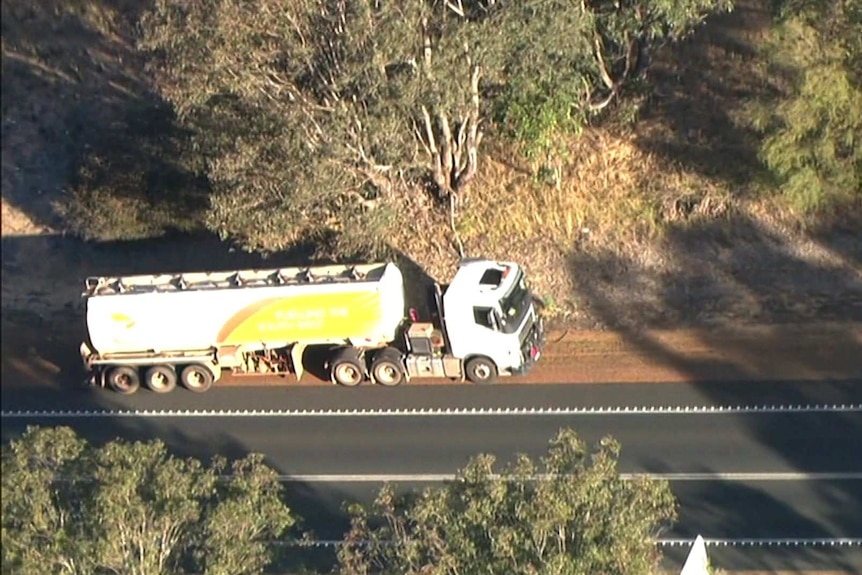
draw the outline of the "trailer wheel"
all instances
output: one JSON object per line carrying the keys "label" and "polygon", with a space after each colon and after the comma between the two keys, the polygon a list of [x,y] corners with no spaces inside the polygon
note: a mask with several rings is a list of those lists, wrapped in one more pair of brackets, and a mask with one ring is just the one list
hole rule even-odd
{"label": "trailer wheel", "polygon": [[473,383],[493,383],[496,379],[498,375],[498,371],[496,366],[493,361],[485,357],[474,357],[467,361],[465,368],[466,378]]}
{"label": "trailer wheel", "polygon": [[177,380],[177,375],[175,370],[172,366],[166,365],[156,365],[148,368],[145,373],[144,380],[145,386],[152,391],[156,393],[167,393],[172,391],[176,388]]}
{"label": "trailer wheel", "polygon": [[106,380],[110,388],[116,392],[125,395],[129,395],[134,393],[140,388],[140,377],[138,371],[134,368],[127,366],[117,366],[109,369],[107,373]]}
{"label": "trailer wheel", "polygon": [[354,387],[359,385],[364,378],[364,371],[359,351],[354,348],[342,348],[336,354],[331,363],[331,376],[333,383],[348,387]]}
{"label": "trailer wheel", "polygon": [[397,349],[391,348],[384,348],[375,354],[371,367],[371,372],[375,383],[389,387],[393,387],[399,385],[404,379],[404,373],[401,354]]}
{"label": "trailer wheel", "polygon": [[180,381],[185,388],[193,392],[200,393],[208,391],[214,383],[214,377],[211,371],[203,365],[193,364],[183,368],[180,375]]}

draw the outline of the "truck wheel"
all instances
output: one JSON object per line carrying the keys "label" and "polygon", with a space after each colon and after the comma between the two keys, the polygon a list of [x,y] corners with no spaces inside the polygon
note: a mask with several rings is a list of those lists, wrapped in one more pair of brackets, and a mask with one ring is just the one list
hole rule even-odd
{"label": "truck wheel", "polygon": [[214,380],[212,372],[204,366],[193,364],[183,368],[180,375],[180,379],[183,387],[193,392],[200,393],[208,391],[213,384]]}
{"label": "truck wheel", "polygon": [[377,353],[372,361],[371,372],[375,383],[389,387],[393,387],[399,385],[404,379],[404,373],[402,365],[401,353],[397,350],[393,348],[384,348]]}
{"label": "truck wheel", "polygon": [[344,386],[351,387],[358,386],[364,378],[364,371],[359,351],[353,348],[342,348],[336,355],[331,364],[331,376],[333,383]]}
{"label": "truck wheel", "polygon": [[467,379],[473,383],[492,383],[496,380],[498,373],[497,367],[490,359],[483,357],[475,357],[467,361],[465,369]]}
{"label": "truck wheel", "polygon": [[140,377],[138,371],[134,368],[126,366],[118,366],[109,369],[106,379],[109,387],[116,392],[125,395],[129,395],[134,393],[140,388]]}
{"label": "truck wheel", "polygon": [[146,370],[144,380],[145,386],[152,391],[156,393],[168,393],[175,389],[177,382],[177,374],[173,367],[168,365],[158,365],[150,367]]}

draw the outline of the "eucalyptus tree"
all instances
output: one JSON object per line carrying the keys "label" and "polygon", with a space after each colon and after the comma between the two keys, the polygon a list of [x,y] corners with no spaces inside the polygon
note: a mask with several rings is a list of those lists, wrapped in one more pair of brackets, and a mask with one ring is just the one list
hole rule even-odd
{"label": "eucalyptus tree", "polygon": [[514,575],[610,573],[637,575],[652,573],[661,557],[653,541],[676,515],[675,501],[666,481],[648,479],[622,480],[616,466],[621,446],[608,436],[591,450],[572,430],[563,429],[550,441],[546,455],[537,461],[521,454],[515,461],[499,470],[492,455],[477,455],[457,475],[456,481],[399,496],[392,484],[383,487],[372,506],[352,506],[352,527],[338,556],[343,575],[397,574],[452,575],[463,573]]}
{"label": "eucalyptus tree", "polygon": [[229,464],[218,457],[208,467],[196,459],[174,457],[160,441],[140,442],[112,441],[98,448],[78,436],[69,428],[32,428],[2,448],[2,572],[40,575],[44,573],[150,575],[200,572],[237,575],[261,573],[272,558],[272,544],[296,521],[281,500],[281,486],[276,473],[265,465],[261,456],[255,454]]}
{"label": "eucalyptus tree", "polygon": [[784,196],[803,213],[825,210],[840,211],[845,205],[862,201],[862,4],[853,0],[837,0],[833,2],[808,2],[800,0],[780,2],[776,25],[762,47],[773,75],[787,79],[784,92],[752,106],[754,125],[763,133],[759,157],[773,175]]}

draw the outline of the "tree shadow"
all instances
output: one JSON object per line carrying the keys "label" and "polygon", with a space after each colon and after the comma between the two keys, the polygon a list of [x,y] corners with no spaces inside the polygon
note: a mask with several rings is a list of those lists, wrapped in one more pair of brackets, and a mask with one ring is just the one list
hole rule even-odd
{"label": "tree shadow", "polygon": [[[720,481],[698,482],[685,481],[672,483],[671,487],[676,496],[697,503],[681,508],[677,524],[669,538],[694,540],[698,534],[710,539],[710,528],[722,533],[734,533],[738,539],[772,539],[829,538],[834,534],[787,504],[787,495],[776,494],[770,483]],[[785,548],[764,549],[753,544],[748,547],[726,547],[710,546],[707,550],[711,563],[721,569],[732,564],[735,571],[793,571],[806,570],[800,565],[829,566],[829,571],[854,573],[853,558],[840,550],[820,547],[796,548],[789,554]],[[815,491],[805,503],[810,508],[820,503],[836,509],[849,503],[851,509],[857,509],[858,502],[847,497],[862,495],[862,484],[857,481],[839,490],[821,489]],[[663,547],[664,559],[669,568],[678,569],[684,562],[690,547]],[[726,506],[728,501],[734,501],[734,506],[747,511],[717,526],[716,517],[728,518]],[[698,472],[708,473],[721,470],[697,469]],[[752,548],[758,549],[756,554],[751,553]]]}
{"label": "tree shadow", "polygon": [[[74,0],[70,2],[8,0],[2,7],[3,24],[2,82],[3,100],[2,195],[4,203],[23,214],[13,220],[4,211],[4,224],[30,234],[32,226],[128,237],[156,236],[173,223],[192,229],[200,226],[200,214],[207,205],[208,188],[192,158],[187,135],[176,127],[171,110],[151,89],[144,73],[144,57],[135,48],[135,25],[149,3],[124,0]],[[63,203],[74,198],[71,208]]]}
{"label": "tree shadow", "polygon": [[778,94],[781,79],[770,77],[756,51],[757,44],[771,23],[771,13],[768,0],[736,0],[732,13],[713,16],[689,38],[677,44],[659,50],[647,73],[653,90],[642,113],[637,132],[638,143],[648,151],[658,153],[710,177],[719,178],[733,185],[738,194],[745,190],[741,187],[763,171],[757,160],[759,139],[755,131],[737,121],[735,116],[747,100]]}
{"label": "tree shadow", "polygon": [[[726,517],[728,501],[738,508],[750,510],[747,515],[741,514],[721,527],[725,532],[738,534],[738,539],[774,539],[778,538],[797,539],[801,534],[794,530],[803,527],[805,531],[804,538],[830,537],[818,523],[809,519],[776,496],[769,483],[742,483],[726,481],[692,482],[672,483],[671,488],[676,495],[697,503],[680,510],[680,518],[668,538],[693,540],[699,535],[710,540],[709,532],[704,532],[703,525],[713,525],[716,517]],[[858,562],[858,550],[826,546],[807,547],[785,546],[765,547],[753,542],[748,545],[734,546],[707,546],[707,552],[711,563],[721,570],[730,571],[729,566],[733,564],[733,571],[762,572],[766,569],[772,572],[820,571],[827,565],[829,572],[855,573]],[[662,546],[664,565],[675,573],[685,561],[691,545],[669,546]],[[808,503],[809,508],[818,503],[840,506],[847,500],[824,488],[814,493]],[[860,495],[862,486],[858,482],[842,492]],[[708,474],[709,469],[697,470]],[[854,509],[858,502],[851,502]]]}
{"label": "tree shadow", "polygon": [[[662,243],[662,255],[671,271],[659,273],[640,263],[606,252],[599,254],[575,253],[570,259],[571,276],[582,304],[605,325],[617,331],[638,351],[689,376],[703,395],[722,405],[745,405],[756,397],[769,404],[808,405],[824,401],[817,379],[840,380],[852,404],[858,396],[854,389],[862,379],[862,339],[859,328],[862,317],[862,283],[858,255],[858,233],[843,237],[837,247],[826,242],[836,234],[823,233],[818,244],[802,249],[754,221],[740,217],[731,222],[680,225],[669,230]],[[846,445],[823,445],[819,428],[805,420],[795,431],[772,425],[772,419],[754,417],[739,421],[742,426],[794,470],[802,472],[842,472],[859,470],[858,454]],[[835,503],[845,516],[834,518],[833,525],[845,525],[847,518],[862,517],[862,498],[858,482],[825,482],[816,484],[818,496]],[[714,352],[708,358],[690,357],[666,345],[650,328],[682,327],[691,329],[696,339]],[[862,436],[862,420],[856,413],[829,414],[829,432],[852,438]],[[794,505],[780,510],[764,498],[751,503],[765,506],[776,519],[775,530],[790,516],[796,526],[810,523]],[[793,537],[793,533],[747,532],[743,515],[736,524],[722,527],[743,537]],[[824,537],[859,537],[859,533],[842,532],[826,524],[809,526]],[[784,374],[785,386],[770,385],[771,397],[758,392],[758,380],[774,379],[776,371]],[[705,502],[723,490],[740,488],[717,483],[704,486],[702,497]],[[701,515],[701,534],[707,537],[714,526],[708,513]],[[769,497],[768,484],[761,495],[740,493],[740,497]],[[721,385],[727,380],[748,381],[748,385]],[[735,329],[746,324],[762,324],[746,332]],[[818,257],[817,249],[837,256]],[[603,278],[591,270],[610,270]]]}
{"label": "tree shadow", "polygon": [[805,232],[810,239],[829,251],[838,259],[843,260],[844,265],[858,269],[862,269],[862,238],[860,238],[860,222],[862,222],[862,194],[860,194],[854,203],[844,206],[842,214],[838,217],[830,218],[812,227]]}
{"label": "tree shadow", "polygon": [[[658,245],[667,271],[657,272],[634,260],[622,257],[608,250],[596,253],[578,252],[571,256],[571,275],[582,303],[605,325],[612,328],[635,328],[642,325],[658,328],[684,325],[695,326],[719,325],[740,322],[798,323],[813,319],[824,321],[862,321],[862,274],[857,262],[860,242],[858,231],[837,237],[825,231],[819,235],[820,242],[803,245],[793,245],[777,233],[744,216],[737,216],[728,221],[695,222],[670,227]],[[836,250],[842,257],[829,257]],[[838,237],[836,244],[824,243]]]}

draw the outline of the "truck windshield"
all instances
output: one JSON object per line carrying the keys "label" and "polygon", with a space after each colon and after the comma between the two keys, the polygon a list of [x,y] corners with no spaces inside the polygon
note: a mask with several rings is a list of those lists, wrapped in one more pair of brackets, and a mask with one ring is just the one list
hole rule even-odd
{"label": "truck windshield", "polygon": [[521,324],[530,307],[531,297],[523,271],[519,271],[518,276],[509,292],[500,299],[500,308],[502,313],[501,324],[501,330],[505,333],[511,334],[515,332]]}

